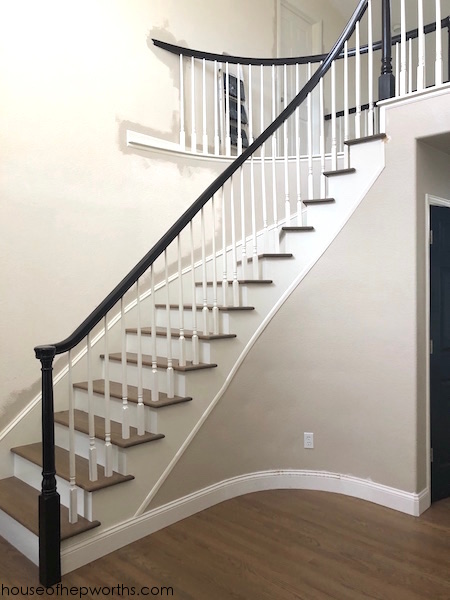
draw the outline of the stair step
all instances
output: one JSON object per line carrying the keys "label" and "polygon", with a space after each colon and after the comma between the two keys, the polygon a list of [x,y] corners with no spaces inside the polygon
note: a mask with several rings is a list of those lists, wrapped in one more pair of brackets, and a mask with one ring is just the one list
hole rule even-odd
{"label": "stair step", "polygon": [[[0,509],[2,510],[34,534],[39,535],[38,514],[38,499],[40,492],[22,481],[13,476],[5,479],[0,480]],[[61,541],[94,528],[100,525],[99,521],[90,521],[79,515],[77,523],[71,524],[69,521],[69,511],[65,506],[61,505]]]}
{"label": "stair step", "polygon": [[329,171],[325,171],[323,174],[324,176],[329,177],[342,175],[355,173],[356,172],[356,168],[344,168],[346,169],[341,169]]}
{"label": "stair step", "polygon": [[[236,338],[236,334],[226,334],[222,333],[218,334],[205,334],[198,332],[198,339],[208,341],[223,339],[227,339]],[[162,337],[167,337],[167,328],[161,327],[156,327],[156,335]],[[142,327],[141,330],[141,334],[147,336],[151,335],[152,327]],[[171,332],[171,337],[179,338],[180,334],[180,330],[172,327]],[[193,337],[193,330],[184,330],[184,338],[189,339]],[[127,328],[126,333],[137,334],[137,328]]]}
{"label": "stair step", "polygon": [[[242,311],[251,311],[256,309],[252,306],[218,306],[218,310],[223,312]],[[165,308],[168,306],[164,303],[157,303],[154,308]],[[183,305],[183,310],[192,310],[192,304],[187,304]],[[170,304],[170,309],[179,309],[179,304]],[[203,305],[199,302],[196,306],[196,310],[203,310]],[[212,310],[214,305],[208,304],[207,306],[208,310]]]}
{"label": "stair step", "polygon": [[[190,361],[186,361],[186,366],[179,366],[179,359],[173,358],[172,361],[173,370],[181,372],[186,372],[217,367],[217,364],[211,363],[202,363],[195,365]],[[157,368],[168,368],[168,359],[165,357],[156,357]],[[138,355],[135,353],[128,353],[126,355],[128,364],[137,364]],[[143,366],[152,367],[152,357],[149,355],[142,355],[142,362]],[[109,355],[109,359],[121,363],[122,357],[121,353],[113,353]],[[104,358],[103,353],[100,358]]]}
{"label": "stair step", "polygon": [[348,146],[349,146],[361,144],[367,142],[378,140],[383,140],[387,139],[387,135],[384,133],[379,133],[381,134],[370,135],[372,136],[367,136],[355,139],[348,140],[343,143]]}
{"label": "stair step", "polygon": [[[291,253],[263,253],[258,255],[258,260],[271,259],[288,259],[293,258],[293,254]],[[253,260],[252,256],[248,256],[247,258],[247,262],[251,262]],[[240,265],[242,264],[242,260],[238,260],[236,264]]]}
{"label": "stair step", "polygon": [[[173,398],[168,398],[166,393],[159,392],[159,398],[156,402],[151,400],[151,390],[145,389],[143,391],[143,401],[144,405],[154,408],[161,408],[187,402],[192,401],[192,397],[184,397],[176,396]],[[122,400],[122,383],[110,381],[110,396]],[[127,385],[128,402],[138,404],[138,390],[137,386]],[[93,380],[93,393],[105,396],[105,380]],[[88,390],[88,382],[79,382],[74,384],[74,388],[86,391]]]}
{"label": "stair step", "polygon": [[[103,467],[98,464],[98,477],[97,481],[89,481],[89,461],[77,455],[75,456],[76,470],[76,485],[84,490],[88,492],[92,492],[134,479],[133,475],[124,475],[114,472],[111,477],[105,477]],[[42,467],[42,442],[17,447],[10,449],[13,453],[41,467]],[[56,474],[66,481],[70,481],[69,460],[69,452],[59,447],[55,447]]]}
{"label": "stair step", "polygon": [[[146,432],[142,435],[138,435],[136,427],[130,427],[130,437],[125,440],[122,436],[122,424],[111,420],[111,443],[121,448],[129,448],[144,443],[150,442],[164,438],[164,434],[157,434]],[[79,431],[89,436],[89,414],[76,408],[74,411],[74,424],[75,430]],[[94,417],[95,437],[105,441],[105,418],[95,415]],[[55,413],[54,418],[55,422],[67,427],[69,427],[69,411],[63,411]]]}
{"label": "stair step", "polygon": [[[273,280],[267,279],[238,279],[238,283],[242,285],[266,285],[273,284]],[[204,283],[198,281],[195,283],[196,287],[202,287]],[[213,286],[214,282],[212,281],[207,281],[206,284],[208,286]],[[216,282],[218,287],[222,285],[222,280]],[[227,283],[232,286],[233,281],[228,279]]]}
{"label": "stair step", "polygon": [[314,231],[314,227],[310,226],[284,226],[283,228],[282,226],[282,231],[295,232],[310,232]]}
{"label": "stair step", "polygon": [[304,199],[303,204],[307,206],[310,205],[315,205],[326,204],[335,203],[335,199],[333,198],[319,198],[317,199],[311,199],[305,200]]}

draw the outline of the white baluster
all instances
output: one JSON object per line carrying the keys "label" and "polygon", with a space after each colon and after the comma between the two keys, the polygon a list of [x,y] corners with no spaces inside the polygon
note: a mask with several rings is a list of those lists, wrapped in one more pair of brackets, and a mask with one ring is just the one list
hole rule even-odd
{"label": "white baluster", "polygon": [[255,190],[254,179],[254,167],[253,154],[250,158],[250,171],[251,175],[250,179],[251,195],[251,208],[252,230],[253,249],[252,260],[252,271],[254,280],[259,278],[258,257],[257,243],[256,220]]}
{"label": "white baluster", "polygon": [[247,259],[246,236],[245,211],[245,201],[244,182],[244,178],[243,165],[240,168],[240,200],[241,222],[241,228],[242,248],[241,253],[242,275],[242,279],[247,279]]}
{"label": "white baluster", "polygon": [[400,82],[400,96],[406,95],[407,91],[407,53],[406,30],[406,13],[405,0],[401,0],[401,59]]}
{"label": "white baluster", "polygon": [[349,138],[349,69],[348,46],[348,41],[346,41],[344,45],[344,139],[346,142]]}
{"label": "white baluster", "polygon": [[[307,103],[308,137],[308,198],[310,199],[314,198],[314,190],[313,167],[313,134],[312,111],[312,94],[311,92],[308,94]],[[308,80],[311,79],[312,69],[311,63],[308,63]]]}
{"label": "white baluster", "polygon": [[[263,225],[264,234],[263,239],[264,248],[268,241],[267,234],[268,236],[267,204],[266,190],[265,173],[265,144],[262,144],[260,152],[261,154],[261,185],[262,203]],[[264,90],[264,68],[262,64],[260,67],[260,80],[261,90]],[[263,110],[264,104],[262,99],[261,106],[261,131],[265,130],[264,129],[264,115]]]}
{"label": "white baluster", "polygon": [[137,333],[138,359],[137,363],[138,373],[138,393],[137,416],[137,425],[138,435],[144,435],[145,431],[145,416],[143,400],[143,376],[142,353],[142,344],[141,321],[141,305],[140,296],[139,279],[137,282]]}
{"label": "white baluster", "polygon": [[214,149],[215,155],[219,155],[220,151],[219,123],[218,118],[218,65],[216,59],[214,62]]}
{"label": "white baluster", "polygon": [[332,170],[337,170],[337,141],[336,112],[336,66],[334,60],[331,66],[331,101],[332,123],[332,137],[331,148]]}
{"label": "white baluster", "polygon": [[196,154],[197,148],[196,120],[196,108],[195,85],[195,61],[194,57],[191,57],[191,117],[192,121],[191,126],[191,151]]}
{"label": "white baluster", "polygon": [[441,8],[441,0],[436,0],[436,48],[435,71],[435,85],[437,86],[442,85],[443,81],[443,60],[442,45]]}
{"label": "white baluster", "polygon": [[424,22],[423,4],[423,0],[418,0],[418,56],[417,79],[417,91],[422,91],[425,87],[425,45]]}
{"label": "white baluster", "polygon": [[[272,65],[271,73],[272,91],[272,121],[276,120],[276,82],[275,65]],[[272,151],[273,165],[273,169],[275,168],[275,164],[274,159],[277,153],[277,149],[276,148],[277,144],[276,131],[272,136]],[[275,175],[273,179],[275,182]]]}
{"label": "white baluster", "polygon": [[232,284],[233,306],[237,307],[240,305],[239,296],[239,284],[237,276],[237,257],[236,234],[236,218],[235,211],[234,188],[233,176],[231,176],[230,181],[230,215],[231,225],[232,247],[232,269],[233,277]]}
{"label": "white baluster", "polygon": [[157,326],[156,319],[155,294],[155,287],[154,268],[153,265],[150,269],[151,289],[151,334],[152,356],[152,382],[151,399],[153,403],[159,400],[159,388],[157,364],[157,339],[156,330]]}
{"label": "white baluster", "polygon": [[215,196],[213,196],[211,201],[212,219],[212,235],[213,275],[213,307],[212,311],[213,319],[213,334],[218,336],[219,332],[219,314],[218,305],[217,282],[217,264],[216,241],[216,225],[215,202]]}
{"label": "white baluster", "polygon": [[355,125],[355,138],[358,139],[361,137],[361,65],[360,42],[360,23],[359,20],[356,24],[356,46],[355,69],[355,90],[356,102]]}
{"label": "white baluster", "polygon": [[410,38],[408,42],[409,55],[409,59],[408,80],[408,92],[412,94],[413,88],[413,53],[412,42],[412,38]]}
{"label": "white baluster", "polygon": [[320,190],[320,197],[325,199],[326,195],[326,177],[324,176],[325,168],[325,129],[324,106],[324,82],[322,77],[319,82],[320,108],[320,153],[321,167]]}
{"label": "white baluster", "polygon": [[226,188],[222,187],[222,248],[223,252],[222,271],[222,305],[227,305],[228,293],[228,260],[227,251],[226,228],[226,198],[225,189]]}
{"label": "white baluster", "polygon": [[209,335],[209,313],[207,297],[207,279],[206,256],[206,235],[205,228],[204,207],[202,207],[200,216],[201,222],[201,242],[202,264],[202,281],[203,303],[202,313],[203,323],[203,327],[202,327],[204,335]]}
{"label": "white baluster", "polygon": [[197,313],[196,292],[195,269],[194,242],[193,222],[191,219],[190,226],[190,233],[191,255],[192,286],[192,325],[193,333],[191,342],[192,348],[193,364],[198,366],[199,362],[199,344],[197,326]]}
{"label": "white baluster", "polygon": [[[289,207],[289,222],[286,220],[286,226],[290,225],[290,216],[291,212],[290,201],[289,178],[288,163],[289,146],[288,131],[288,127],[287,120],[285,120],[283,126],[283,143],[284,183],[285,205]],[[288,102],[287,99],[287,66],[285,63],[283,66],[283,88],[284,106],[286,106]]]}
{"label": "white baluster", "polygon": [[[297,107],[295,114],[295,147],[296,169],[297,202],[297,225],[302,227],[303,223],[301,189],[301,181],[300,158],[300,140],[299,119],[300,107]],[[298,62],[295,66],[295,94],[299,94],[299,65]]]}
{"label": "white baluster", "polygon": [[225,118],[226,126],[225,141],[226,155],[231,157],[231,148],[230,125],[230,95],[229,90],[230,86],[229,71],[229,64],[227,61],[225,64]]}
{"label": "white baluster", "polygon": [[177,237],[178,263],[178,276],[179,304],[179,321],[180,325],[179,336],[179,366],[186,366],[186,344],[184,332],[184,313],[183,290],[182,258],[181,247],[181,233]]}
{"label": "white baluster", "polygon": [[[277,204],[277,182],[276,165],[277,143],[276,132],[274,132],[271,137],[271,142],[272,146],[271,151],[272,177],[272,198],[274,221],[275,225],[277,225],[277,213],[278,209]],[[272,121],[274,121],[276,117],[276,82],[275,65],[271,65],[272,103]],[[275,242],[276,252],[279,248],[279,239],[278,230],[275,228]]]}
{"label": "white baluster", "polygon": [[395,97],[398,97],[400,94],[400,66],[399,49],[399,45],[398,41],[395,45]]}
{"label": "white baluster", "polygon": [[166,302],[166,326],[167,360],[167,394],[168,398],[174,398],[174,376],[172,352],[171,322],[170,297],[169,282],[168,267],[167,248],[164,252],[165,272]]}
{"label": "white baluster", "polygon": [[89,442],[89,477],[90,481],[95,481],[98,479],[97,458],[97,453],[95,433],[94,399],[93,396],[92,364],[90,333],[87,336],[87,366],[88,388],[88,420]]}
{"label": "white baluster", "polygon": [[77,498],[76,477],[75,450],[75,435],[74,412],[74,399],[72,371],[72,363],[71,352],[69,349],[68,356],[68,369],[69,401],[69,481],[70,485],[69,498],[69,523],[76,523],[78,520]]}
{"label": "white baluster", "polygon": [[373,23],[372,0],[368,0],[368,5],[368,106],[368,115],[367,113],[368,128],[367,135],[372,136],[374,133],[374,92],[373,69],[374,65],[373,60]]}
{"label": "white baluster", "polygon": [[261,64],[260,69],[260,132],[263,132],[265,128],[264,127],[264,86],[263,71],[263,67]]}
{"label": "white baluster", "polygon": [[182,150],[185,150],[186,145],[185,124],[184,112],[185,110],[185,102],[184,79],[184,67],[183,56],[184,55],[180,54],[180,62],[179,66],[180,76],[180,146]]}
{"label": "white baluster", "polygon": [[123,439],[127,439],[130,437],[129,416],[128,397],[127,374],[127,361],[126,338],[126,329],[124,305],[124,299],[122,296],[121,301],[121,353],[122,375],[122,435]]}
{"label": "white baluster", "polygon": [[206,154],[208,153],[208,146],[207,123],[207,116],[206,93],[206,61],[203,57],[202,62],[202,91],[203,101],[202,105],[203,109],[203,116],[202,114],[203,122],[203,137],[202,139],[203,153]]}
{"label": "white baluster", "polygon": [[112,454],[113,450],[111,442],[111,431],[110,408],[111,401],[110,394],[109,356],[109,344],[108,337],[109,339],[107,314],[104,320],[104,340],[105,338],[104,347],[104,351],[105,355],[104,364],[105,386],[104,391],[104,404],[105,438],[105,464],[104,473],[106,477],[112,476],[113,470],[113,456]]}
{"label": "white baluster", "polygon": [[253,101],[252,78],[252,67],[251,63],[248,67],[248,99],[249,97],[248,106],[248,120],[249,140],[249,144],[252,144],[254,140],[253,135]]}
{"label": "white baluster", "polygon": [[242,154],[242,133],[241,110],[241,69],[239,63],[236,66],[237,90],[237,129],[238,133],[237,146],[237,150],[238,154]]}

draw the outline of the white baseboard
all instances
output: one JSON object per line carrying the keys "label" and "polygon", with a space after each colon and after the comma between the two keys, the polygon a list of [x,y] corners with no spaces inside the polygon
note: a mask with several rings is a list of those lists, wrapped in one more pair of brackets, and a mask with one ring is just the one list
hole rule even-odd
{"label": "white baseboard", "polygon": [[355,477],[322,471],[290,470],[272,470],[243,475],[222,481],[145,513],[111,528],[97,533],[84,542],[73,543],[67,542],[62,552],[62,572],[67,573],[83,565],[194,514],[229,499],[253,492],[276,489],[290,489],[323,491],[342,494],[366,500],[416,517],[430,506],[430,494],[428,489],[423,490],[420,494],[408,492]]}

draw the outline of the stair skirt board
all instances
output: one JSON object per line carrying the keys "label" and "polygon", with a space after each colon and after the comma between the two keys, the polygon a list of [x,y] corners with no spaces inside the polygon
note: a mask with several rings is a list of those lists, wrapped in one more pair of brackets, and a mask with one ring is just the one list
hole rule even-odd
{"label": "stair skirt board", "polygon": [[[288,270],[289,278],[278,291],[265,308],[258,325],[254,324],[245,336],[242,351],[229,362],[224,382],[206,406],[190,432],[174,451],[173,457],[164,469],[159,477],[151,486],[147,496],[136,509],[134,517],[101,531],[83,535],[84,541],[69,540],[63,543],[64,568],[66,572],[94,559],[83,549],[92,548],[95,558],[106,553],[99,548],[105,546],[105,539],[109,538],[107,546],[109,552],[147,534],[139,527],[134,527],[135,523],[140,523],[149,519],[148,515],[144,513],[154,497],[209,415],[227,389],[243,361],[272,319],[307,274],[321,257],[345,225],[384,168],[384,148],[375,152],[373,144],[368,144],[371,148],[370,159],[364,162],[363,157],[358,157],[361,168],[352,179],[355,186],[351,192],[347,192],[347,202],[343,203],[340,214],[331,213],[330,223],[325,223],[320,236],[320,244],[316,244],[307,259],[297,265],[295,257],[286,262],[292,262],[294,270]],[[411,497],[403,498],[402,493],[395,490],[390,496],[404,499],[400,502],[386,501],[385,505],[414,514]],[[184,516],[176,516],[181,512],[177,508],[174,512],[169,508],[147,513],[151,515],[167,515],[167,525]],[[343,184],[338,177],[332,179],[335,187],[330,195],[339,197],[338,193],[343,194]],[[34,400],[14,423],[16,424],[37,404]],[[170,505],[175,507],[189,505],[192,500],[181,499]],[[340,479],[340,475],[320,475],[318,481],[324,481],[323,477],[336,481]],[[210,497],[209,489],[205,492],[194,493],[193,498]],[[67,368],[55,376],[55,382],[61,380],[67,372]],[[0,434],[0,441],[11,431],[11,424]],[[109,328],[119,322],[121,315],[116,315],[110,322]],[[92,339],[92,346],[104,336],[101,332]],[[159,524],[150,526],[148,533],[165,526]],[[74,358],[77,362],[84,357],[86,349]],[[187,514],[192,514],[203,508],[190,508]],[[258,474],[244,477],[244,481],[249,478],[259,480]],[[241,492],[238,487],[234,495],[247,493],[247,487]],[[298,485],[302,488],[305,479],[303,474]],[[127,312],[136,305],[136,301],[127,307]],[[218,484],[218,490],[229,486],[225,484]],[[214,493],[209,505],[216,503]],[[269,476],[278,476],[281,472],[277,471]],[[93,516],[101,521],[101,515]],[[329,210],[325,207],[317,210]],[[328,491],[340,491],[333,488]],[[299,234],[292,233],[293,238]],[[245,325],[243,331],[249,328]],[[366,485],[372,485],[369,481]]]}
{"label": "stair skirt board", "polygon": [[311,490],[342,494],[370,502],[414,516],[418,516],[430,506],[430,492],[428,488],[419,493],[408,492],[356,477],[323,471],[293,470],[284,470],[280,469],[246,474],[225,480],[188,495],[129,520],[121,524],[95,534],[83,543],[75,542],[62,548],[62,574],[68,573],[85,564],[190,516],[224,501],[246,494],[260,491],[280,489]]}

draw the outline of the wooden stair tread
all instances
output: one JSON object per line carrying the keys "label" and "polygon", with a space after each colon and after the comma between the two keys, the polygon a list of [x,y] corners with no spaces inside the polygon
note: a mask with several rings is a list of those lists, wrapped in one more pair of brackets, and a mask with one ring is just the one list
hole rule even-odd
{"label": "wooden stair tread", "polygon": [[[172,364],[174,371],[186,372],[218,367],[216,363],[202,363],[195,365],[190,361],[186,361],[186,366],[180,366],[178,359],[172,358]],[[165,357],[156,357],[157,368],[168,368],[168,359]],[[127,358],[127,363],[133,364],[137,364],[138,354],[128,352],[126,356]],[[143,366],[152,367],[152,357],[149,355],[142,355],[142,362]],[[121,362],[122,358],[121,353],[113,353],[108,355],[111,361]],[[104,354],[102,354],[100,358],[104,358]]]}
{"label": "wooden stair tread", "polygon": [[[208,341],[223,339],[227,339],[236,338],[236,334],[204,334],[197,331],[198,339]],[[156,327],[156,335],[162,337],[167,337],[167,328],[163,327]],[[151,335],[152,327],[141,327],[141,334],[146,336]],[[193,337],[193,330],[185,330],[183,331],[185,339],[189,339]],[[177,339],[180,335],[180,330],[172,327],[171,332],[171,337],[176,337]],[[127,328],[126,333],[137,334],[137,328]]]}
{"label": "wooden stair tread", "polygon": [[[151,396],[151,390],[145,389],[143,391],[143,401],[144,405],[154,408],[161,408],[187,402],[192,401],[192,397],[186,397],[174,396],[174,398],[168,398],[166,393],[159,392],[158,399],[157,401],[152,401]],[[122,400],[122,383],[110,381],[110,396]],[[138,390],[137,386],[127,385],[128,401],[137,404],[138,400]],[[105,380],[93,380],[93,393],[105,396]],[[74,388],[80,389],[86,391],[88,390],[88,382],[79,382],[74,384]]]}
{"label": "wooden stair tread", "polygon": [[[161,439],[165,437],[163,434],[158,434],[147,432],[142,435],[138,435],[136,427],[130,427],[130,437],[125,440],[122,436],[122,424],[111,420],[111,443],[122,448],[129,448],[141,444]],[[76,430],[89,436],[89,414],[76,408],[74,411],[74,426]],[[105,418],[95,415],[94,417],[95,437],[99,439],[105,440]],[[54,418],[55,422],[67,427],[69,427],[69,410],[55,413]]]}
{"label": "wooden stair tread", "polygon": [[324,176],[329,177],[342,175],[351,174],[356,172],[356,168],[346,168],[344,169],[340,169],[329,171],[325,171],[323,174]]}
{"label": "wooden stair tread", "polygon": [[[114,472],[111,477],[105,477],[103,466],[98,465],[98,477],[97,481],[89,481],[89,461],[77,455],[75,456],[76,468],[76,485],[89,492],[93,492],[108,487],[134,479],[133,475],[124,475]],[[37,465],[42,467],[42,444],[39,442],[31,444],[12,448],[11,451],[21,457]],[[56,446],[55,449],[56,474],[63,479],[70,481],[69,466],[69,452],[62,448]]]}
{"label": "wooden stair tread", "polygon": [[[14,476],[4,479],[0,480],[0,509],[2,510],[34,534],[39,535],[38,514],[38,499],[40,492]],[[69,511],[66,506],[61,505],[61,541],[94,528],[100,525],[99,521],[90,521],[79,515],[77,523],[71,524],[69,521]]]}
{"label": "wooden stair tread", "polygon": [[[238,279],[238,283],[242,285],[266,285],[273,284],[273,280],[269,279]],[[198,287],[203,287],[203,282],[196,281],[195,286]],[[221,280],[216,282],[216,284],[219,288],[222,285],[223,281]],[[208,286],[213,286],[214,282],[212,281],[207,281],[206,284]],[[227,284],[232,285],[233,281],[231,280],[227,280]]]}
{"label": "wooden stair tread", "polygon": [[315,205],[326,204],[335,203],[335,198],[315,198],[317,199],[313,199],[303,200],[303,204],[308,206],[309,205]]}
{"label": "wooden stair tread", "polygon": [[380,134],[376,134],[355,139],[348,140],[344,142],[344,144],[349,146],[356,145],[372,141],[380,140],[384,140],[387,139],[387,135],[384,133],[378,133]]}
{"label": "wooden stair tread", "polygon": [[283,226],[281,231],[296,232],[311,232],[315,230],[314,227],[310,226]]}
{"label": "wooden stair tread", "polygon": [[[256,309],[252,306],[218,306],[218,310],[226,312],[239,311],[251,311]],[[164,303],[157,303],[154,308],[166,308],[167,305]],[[192,310],[192,304],[187,304],[183,305],[183,310]],[[199,303],[195,305],[197,310],[203,310],[203,304]],[[170,304],[170,309],[179,309],[179,304]],[[208,304],[207,306],[208,310],[212,310],[214,305]]]}

